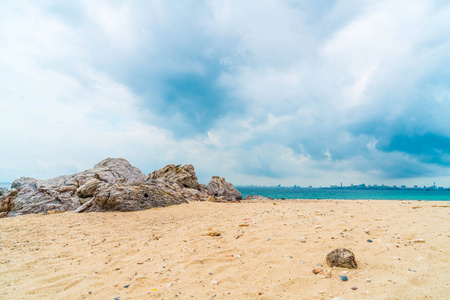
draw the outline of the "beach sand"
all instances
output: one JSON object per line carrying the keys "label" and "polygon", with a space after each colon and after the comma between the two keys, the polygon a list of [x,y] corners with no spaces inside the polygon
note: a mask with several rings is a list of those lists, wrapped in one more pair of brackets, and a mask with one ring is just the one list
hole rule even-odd
{"label": "beach sand", "polygon": [[[0,219],[0,299],[6,299],[133,299],[330,299],[337,296],[347,299],[450,299],[450,263],[449,220],[450,206],[448,202],[331,200],[279,200],[235,203],[192,202],[187,204],[135,212],[84,213],[76,214],[71,212],[47,215],[30,215]],[[358,269],[332,268],[332,278],[322,279],[311,272],[319,264],[326,266],[326,254],[338,247],[345,247],[355,253]],[[339,275],[347,275],[348,281],[342,282]],[[422,238],[424,242],[411,242]]]}

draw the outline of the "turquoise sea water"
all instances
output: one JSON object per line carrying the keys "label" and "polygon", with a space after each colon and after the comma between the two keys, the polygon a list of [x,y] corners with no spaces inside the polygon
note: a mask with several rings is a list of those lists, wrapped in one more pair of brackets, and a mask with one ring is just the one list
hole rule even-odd
{"label": "turquoise sea water", "polygon": [[279,199],[283,198],[288,199],[338,199],[361,200],[365,199],[378,200],[414,200],[437,201],[450,201],[450,191],[446,190],[432,190],[427,191],[423,189],[390,189],[382,190],[360,189],[331,189],[309,188],[305,189],[301,188],[274,188],[242,187],[235,187],[241,192],[243,197],[250,195],[259,195]]}

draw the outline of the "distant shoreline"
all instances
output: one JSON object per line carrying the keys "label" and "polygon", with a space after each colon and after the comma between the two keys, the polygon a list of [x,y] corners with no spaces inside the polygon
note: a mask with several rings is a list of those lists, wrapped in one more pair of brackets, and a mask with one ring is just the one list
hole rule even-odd
{"label": "distant shoreline", "polygon": [[271,188],[247,187],[237,186],[236,188],[239,190],[244,198],[249,195],[259,195],[276,199],[332,199],[355,200],[400,200],[411,201],[415,200],[428,201],[450,201],[450,191],[439,189],[424,190],[426,189],[347,189],[301,188]]}

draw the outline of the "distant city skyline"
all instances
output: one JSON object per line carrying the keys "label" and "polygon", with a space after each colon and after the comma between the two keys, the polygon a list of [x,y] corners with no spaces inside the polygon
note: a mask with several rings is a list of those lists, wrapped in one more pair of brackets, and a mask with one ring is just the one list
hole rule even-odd
{"label": "distant city skyline", "polygon": [[339,185],[321,186],[304,186],[298,185],[288,186],[284,186],[280,184],[273,186],[251,185],[245,185],[248,187],[259,187],[263,188],[267,187],[274,188],[326,188],[324,189],[334,188],[338,189],[340,188],[349,189],[353,188],[358,189],[450,189],[450,184],[448,187],[442,186],[436,186],[435,182],[432,186],[422,185],[424,186],[416,185],[412,186],[402,185],[391,185],[393,186],[381,184],[380,185],[376,184],[371,184],[373,185],[363,183],[359,184],[351,184],[346,186],[341,184]]}

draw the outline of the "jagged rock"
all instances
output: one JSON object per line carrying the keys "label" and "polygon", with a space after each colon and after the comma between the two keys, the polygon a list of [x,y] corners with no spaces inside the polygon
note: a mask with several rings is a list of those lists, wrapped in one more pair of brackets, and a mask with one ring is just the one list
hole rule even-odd
{"label": "jagged rock", "polygon": [[333,266],[339,267],[353,269],[357,268],[357,264],[355,260],[355,256],[350,250],[343,248],[338,248],[329,253],[326,258],[327,264],[331,267],[335,267]]}
{"label": "jagged rock", "polygon": [[189,188],[184,188],[179,191],[183,196],[192,201],[206,201],[210,196],[207,192]]}
{"label": "jagged rock", "polygon": [[213,176],[207,187],[207,191],[214,196],[217,202],[223,202],[234,201],[242,199],[241,193],[230,183],[226,182],[224,178],[217,176]]}
{"label": "jagged rock", "polygon": [[274,198],[261,196],[262,195],[247,195],[247,196],[242,199],[245,200],[274,200]]}
{"label": "jagged rock", "polygon": [[12,183],[11,188],[12,189],[21,189],[26,186],[31,186],[32,188],[36,188],[36,184],[37,180],[33,178],[29,177],[22,177],[18,179],[17,179]]}
{"label": "jagged rock", "polygon": [[99,185],[99,184],[103,182],[95,178],[88,181],[83,185],[79,187],[76,191],[76,195],[80,198],[84,198],[91,197],[93,196],[95,191]]}
{"label": "jagged rock", "polygon": [[12,190],[6,193],[0,200],[0,212],[7,212],[7,216],[13,216],[32,213],[44,213],[50,210],[59,210],[63,211],[74,210],[86,201],[77,195],[78,188],[85,186],[80,191],[80,195],[88,196],[93,191],[88,191],[87,187],[94,188],[90,185],[84,186],[89,180],[96,180],[108,183],[124,182],[132,182],[142,180],[146,177],[138,168],[132,166],[127,160],[120,158],[107,158],[94,166],[94,168],[78,173],[70,175],[65,175],[45,180],[37,180],[33,178],[25,177],[20,178],[14,181],[12,185]]}
{"label": "jagged rock", "polygon": [[186,198],[182,195],[174,190],[168,185],[162,182],[151,181],[147,182],[136,182],[120,184],[113,184],[103,183],[98,186],[95,192],[92,205],[85,211],[133,211],[147,209],[154,207],[161,207],[183,203],[187,203]]}
{"label": "jagged rock", "polygon": [[140,181],[144,180],[145,176],[138,168],[131,165],[126,159],[120,158],[108,158],[103,160],[95,165],[93,170],[95,170],[96,178],[102,181],[112,183],[119,181],[123,181],[124,178],[126,182]]}
{"label": "jagged rock", "polygon": [[164,167],[149,174],[146,179],[156,179],[164,182],[170,184],[177,184],[182,188],[201,189],[197,179],[193,165],[188,164],[183,166],[170,164]]}
{"label": "jagged rock", "polygon": [[137,168],[124,159],[118,158],[108,158],[95,165],[93,169],[70,175],[65,175],[45,180],[38,180],[28,177],[18,178],[12,185],[12,189],[5,192],[0,198],[0,217],[11,216],[33,213],[42,213],[72,211],[79,212],[102,211],[116,210],[121,211],[131,211],[171,205],[185,203],[191,200],[206,201],[210,196],[217,202],[235,201],[242,198],[241,194],[229,183],[225,182],[223,178],[215,176],[207,186],[198,184],[193,165],[178,166],[169,165],[146,176]]}

